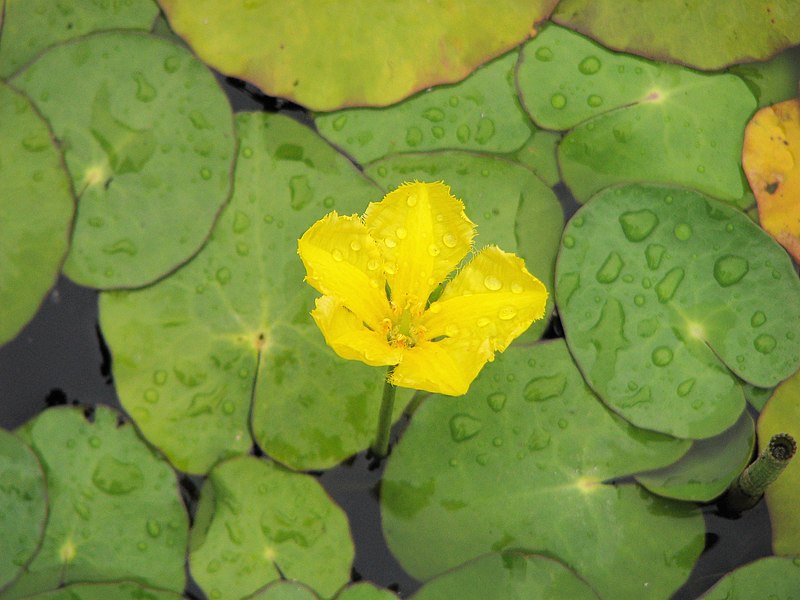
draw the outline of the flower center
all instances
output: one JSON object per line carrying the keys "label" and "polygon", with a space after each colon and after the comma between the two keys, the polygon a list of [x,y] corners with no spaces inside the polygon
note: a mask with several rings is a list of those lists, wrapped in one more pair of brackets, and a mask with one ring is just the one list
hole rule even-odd
{"label": "flower center", "polygon": [[387,330],[387,340],[392,347],[411,348],[417,344],[418,340],[424,333],[420,327],[414,325],[413,320],[412,311],[405,307],[396,320],[385,319],[385,323]]}

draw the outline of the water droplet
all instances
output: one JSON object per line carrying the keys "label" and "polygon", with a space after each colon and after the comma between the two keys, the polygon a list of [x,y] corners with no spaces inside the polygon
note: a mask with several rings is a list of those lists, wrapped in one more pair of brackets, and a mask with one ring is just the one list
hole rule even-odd
{"label": "water droplet", "polygon": [[563,243],[564,247],[568,248],[573,248],[575,245],[575,240],[574,236],[566,235],[563,240]]}
{"label": "water droplet", "polygon": [[507,398],[506,394],[501,392],[497,392],[490,394],[487,398],[487,402],[490,408],[496,413],[502,411],[505,405]]}
{"label": "water droplet", "polygon": [[200,171],[200,175],[202,179],[207,180],[211,178],[212,174],[211,170],[207,167],[203,167]]}
{"label": "water droplet", "polygon": [[477,326],[482,328],[488,326],[491,322],[490,318],[484,317],[479,317],[476,322]]}
{"label": "water droplet", "polygon": [[137,71],[132,74],[137,86],[136,98],[143,102],[150,102],[156,98],[157,94],[156,90],[147,80],[142,72]]}
{"label": "water droplet", "polygon": [[646,247],[645,254],[646,260],[648,267],[652,270],[658,269],[666,251],[665,247],[659,244],[651,244]]}
{"label": "water droplet", "polygon": [[425,110],[422,114],[423,118],[427,119],[428,121],[435,122],[439,122],[443,121],[445,117],[445,113],[441,110],[437,108],[433,107]]}
{"label": "water droplet", "polygon": [[405,140],[407,145],[411,147],[415,147],[419,145],[423,140],[423,132],[419,128],[415,127],[411,127],[407,129],[406,136]]}
{"label": "water droplet", "polygon": [[167,378],[167,371],[159,370],[154,372],[153,380],[156,385],[162,385],[166,382]]}
{"label": "water droplet", "polygon": [[645,319],[639,322],[637,326],[637,333],[640,337],[645,338],[649,338],[658,330],[659,326],[659,321],[655,318],[650,319]]}
{"label": "water droplet", "polygon": [[611,252],[595,275],[598,282],[607,284],[616,280],[620,273],[624,264],[620,255],[616,252]]}
{"label": "water droplet", "polygon": [[137,465],[123,462],[110,455],[105,455],[98,463],[92,475],[92,481],[96,487],[107,494],[120,495],[129,493],[143,486],[144,476]]}
{"label": "water droplet", "polygon": [[564,108],[567,103],[567,98],[563,94],[557,93],[551,96],[550,102],[553,107],[554,108],[559,110]]}
{"label": "water droplet", "polygon": [[479,465],[484,466],[488,465],[488,461],[489,459],[488,454],[484,453],[481,453],[476,456],[476,461]]}
{"label": "water droplet", "polygon": [[102,444],[102,443],[101,439],[96,436],[92,435],[94,436],[90,436],[88,441],[91,448],[99,448]]}
{"label": "water droplet", "polygon": [[511,286],[510,286],[512,293],[517,294],[522,293],[523,289],[523,286],[517,282],[512,282]]}
{"label": "water droplet", "polygon": [[107,254],[126,254],[129,256],[136,256],[136,245],[131,240],[124,238],[113,243],[103,247],[103,251]]}
{"label": "water droplet", "polygon": [[658,215],[647,209],[625,212],[619,217],[619,221],[624,234],[629,241],[636,242],[642,241],[648,237],[659,223]]}
{"label": "water droplet", "polygon": [[484,117],[479,120],[475,137],[475,141],[480,144],[485,144],[495,135],[495,125],[493,120]]}
{"label": "water droplet", "polygon": [[159,393],[155,388],[150,388],[145,391],[144,396],[145,401],[151,404],[157,403],[159,399]]}
{"label": "water droplet", "polygon": [[693,231],[690,225],[686,223],[681,223],[676,225],[673,232],[676,238],[681,241],[685,241],[689,239],[692,235]]}
{"label": "water droplet", "polygon": [[334,198],[330,196],[326,196],[323,200],[323,206],[326,208],[332,208],[335,204],[335,200]]}
{"label": "water droplet", "polygon": [[761,311],[756,311],[751,318],[751,326],[755,328],[762,326],[767,320],[766,315]]}
{"label": "water droplet", "polygon": [[651,357],[652,361],[655,365],[660,367],[668,365],[672,361],[673,357],[673,351],[669,348],[665,346],[660,346],[655,349],[652,353]]}
{"label": "water droplet", "polygon": [[232,415],[235,411],[235,404],[229,400],[225,400],[222,404],[221,408],[223,413],[227,415]]}
{"label": "water droplet", "polygon": [[734,231],[734,227],[732,223],[727,223],[725,227],[726,232],[730,233]]}
{"label": "water droplet", "polygon": [[309,204],[313,198],[314,193],[308,179],[305,175],[298,175],[290,178],[289,182],[290,194],[290,204],[292,209],[299,211]]}
{"label": "water droplet", "polygon": [[442,242],[446,247],[450,248],[454,248],[457,244],[457,239],[455,235],[451,233],[445,233],[442,237]]}
{"label": "water droplet", "polygon": [[542,376],[532,379],[527,383],[523,393],[524,399],[529,402],[538,402],[547,400],[561,395],[565,389],[567,381],[565,375],[560,374],[549,376]]}
{"label": "water droplet", "polygon": [[388,248],[395,248],[397,244],[395,240],[392,238],[388,237],[384,239],[384,245]]}
{"label": "water droplet", "polygon": [[177,56],[172,56],[165,59],[163,65],[164,70],[169,73],[173,73],[177,71],[180,66],[181,60]]}
{"label": "water droplet", "polygon": [[452,439],[456,442],[462,442],[476,436],[480,431],[482,427],[481,421],[467,414],[460,413],[455,415],[450,419],[449,424]]}
{"label": "water droplet", "polygon": [[749,270],[749,264],[746,259],[735,255],[726,255],[719,258],[715,261],[713,272],[714,277],[718,284],[723,287],[727,287],[736,284],[746,275]]}
{"label": "water droplet", "polygon": [[574,227],[579,228],[583,226],[585,222],[584,216],[580,215],[582,216],[575,216],[572,218],[570,222]]}
{"label": "water droplet", "polygon": [[380,266],[380,261],[377,259],[372,259],[368,260],[367,265],[368,270],[373,271],[379,268]]}
{"label": "water droplet", "polygon": [[588,56],[582,60],[578,67],[580,72],[585,75],[591,75],[596,73],[600,70],[601,66],[601,61],[597,57],[593,56]]}
{"label": "water droplet", "polygon": [[435,244],[432,244],[428,246],[428,254],[433,257],[435,257],[439,255],[441,251],[439,247]]}
{"label": "water droplet", "polygon": [[159,536],[161,532],[161,525],[157,520],[153,519],[149,519],[146,524],[146,530],[149,536],[154,538]]}
{"label": "water droplet", "polygon": [[552,61],[554,56],[552,51],[549,47],[543,46],[536,50],[535,55],[536,59],[543,62],[548,62]]}
{"label": "water droplet", "polygon": [[777,343],[774,337],[768,334],[760,334],[754,341],[754,346],[757,351],[763,354],[770,354],[775,348]]}
{"label": "water droplet", "polygon": [[498,318],[501,320],[510,320],[514,318],[517,314],[517,310],[512,306],[505,306],[500,309],[498,313]]}
{"label": "water droplet", "polygon": [[471,137],[471,130],[469,126],[465,124],[461,124],[457,129],[456,136],[460,143],[465,143],[469,141]]}
{"label": "water droplet", "polygon": [[341,262],[343,259],[343,255],[342,251],[337,248],[335,248],[336,249],[333,249],[331,254],[335,262]]}
{"label": "water droplet", "polygon": [[500,436],[493,438],[492,442],[493,446],[497,447],[501,447],[503,445],[504,441]]}
{"label": "water droplet", "polygon": [[236,244],[236,250],[237,254],[241,256],[245,256],[249,255],[249,251],[250,249],[249,244],[242,242],[240,242]]}
{"label": "water droplet", "polygon": [[676,267],[672,269],[656,284],[655,289],[659,302],[665,303],[672,299],[684,277],[685,273],[683,269],[679,267]]}
{"label": "water droplet", "polygon": [[502,282],[495,276],[490,275],[485,277],[484,284],[487,289],[491,291],[499,291],[502,287]]}
{"label": "water droplet", "polygon": [[88,520],[91,516],[91,512],[89,508],[86,504],[80,502],[76,502],[73,507],[77,515],[83,520]]}
{"label": "water droplet", "polygon": [[333,121],[332,126],[335,131],[341,131],[347,123],[347,115],[340,115]]}
{"label": "water droplet", "polygon": [[360,251],[361,247],[362,247],[359,241],[357,240],[352,240],[349,245],[352,251],[356,252]]}
{"label": "water droplet", "polygon": [[233,229],[234,233],[238,234],[244,232],[249,228],[251,221],[250,217],[247,214],[240,210],[237,210],[234,216]]}
{"label": "water droplet", "polygon": [[536,427],[529,437],[526,444],[527,448],[531,451],[541,450],[547,447],[550,443],[551,435],[546,430]]}
{"label": "water droplet", "polygon": [[398,228],[397,228],[395,233],[398,239],[402,240],[407,238],[408,232],[405,228],[401,227],[400,227]]}
{"label": "water droplet", "polygon": [[645,289],[649,289],[653,286],[651,281],[648,277],[644,277],[641,282],[643,288]]}
{"label": "water droplet", "polygon": [[677,394],[681,397],[686,397],[691,391],[695,383],[695,378],[690,378],[683,381],[678,385],[677,390]]}
{"label": "water droplet", "polygon": [[88,223],[90,226],[95,228],[103,226],[105,220],[101,217],[92,217],[88,219]]}
{"label": "water droplet", "polygon": [[194,110],[189,113],[189,118],[193,126],[197,129],[212,129],[212,126],[204,114],[197,110]]}
{"label": "water droplet", "polygon": [[449,337],[454,337],[458,334],[460,330],[458,326],[454,324],[451,323],[446,326],[445,330],[445,334]]}
{"label": "water droplet", "polygon": [[565,419],[559,419],[557,423],[558,427],[562,430],[567,428],[568,426],[568,421]]}
{"label": "water droplet", "polygon": [[636,306],[643,306],[645,303],[645,298],[642,294],[638,294],[634,296],[634,302]]}
{"label": "water droplet", "polygon": [[589,107],[596,108],[602,106],[603,102],[602,97],[598,95],[592,94],[587,97],[587,103]]}
{"label": "water droplet", "polygon": [[702,174],[705,173],[705,167],[702,165],[698,165],[696,169],[698,173]]}

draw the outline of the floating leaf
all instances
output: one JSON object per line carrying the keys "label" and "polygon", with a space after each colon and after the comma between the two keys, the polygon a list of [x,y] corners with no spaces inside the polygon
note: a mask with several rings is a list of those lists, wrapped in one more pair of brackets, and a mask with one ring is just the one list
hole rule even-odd
{"label": "floating leaf", "polygon": [[615,54],[577,34],[556,26],[550,26],[524,46],[518,71],[518,82],[523,103],[537,124],[545,128],[563,130],[572,129],[560,143],[558,159],[564,181],[579,201],[585,201],[593,193],[613,183],[649,181],[686,185],[724,200],[737,201],[743,197],[745,187],[738,167],[743,128],[755,106],[755,100],[742,80],[730,74],[708,75],[671,65],[658,64],[635,57]]}
{"label": "floating leaf", "polygon": [[252,595],[246,596],[246,600],[319,600],[319,597],[313,591],[303,584],[294,581],[278,580],[268,585],[262,590]]}
{"label": "floating leaf", "polygon": [[14,338],[36,312],[43,297],[55,281],[68,247],[74,208],[69,179],[61,161],[61,157],[47,125],[26,97],[0,81],[0,216],[0,304],[2,311],[0,318],[0,344]]}
{"label": "floating leaf", "polygon": [[766,59],[785,48],[800,43],[800,31],[796,26],[800,19],[800,6],[793,0],[776,0],[769,2],[744,2],[736,5],[736,18],[720,10],[716,0],[644,2],[637,0],[561,0],[552,20],[593,37],[607,47],[659,59],[683,63],[700,69],[715,70],[733,63]]}
{"label": "floating leaf", "polygon": [[190,566],[193,577],[212,599],[240,598],[259,589],[271,581],[285,577],[304,582],[325,597],[330,597],[349,580],[354,551],[346,515],[328,496],[319,483],[311,476],[289,472],[274,463],[252,457],[238,457],[219,464],[211,472],[202,492],[191,540]]}
{"label": "floating leaf", "polygon": [[[778,478],[766,490],[765,497],[770,516],[772,535],[772,546],[775,555],[800,555],[800,516],[797,511],[797,499],[800,492],[800,461],[796,455]],[[789,433],[796,441],[800,439],[800,370],[777,387],[759,417],[757,428],[760,453],[766,448],[772,436],[781,433]]]}
{"label": "floating leaf", "polygon": [[129,0],[125,2],[98,2],[94,0],[26,0],[6,2],[2,19],[2,41],[0,45],[0,77],[7,77],[43,50],[57,43],[66,41],[94,31],[113,29],[129,29],[146,30],[150,28],[159,11],[156,3],[152,0]]}
{"label": "floating leaf", "polygon": [[430,397],[422,403],[388,461],[381,490],[382,523],[389,547],[409,574],[423,581],[487,552],[513,548],[544,553],[568,564],[602,596],[615,599],[640,598],[645,582],[652,597],[666,597],[685,580],[703,546],[703,517],[691,506],[654,497],[634,484],[608,485],[601,482],[673,463],[690,447],[688,442],[637,429],[607,410],[586,386],[562,341],[554,341],[527,348],[511,347],[483,370],[464,398]]}
{"label": "floating leaf", "polygon": [[369,108],[347,109],[315,116],[315,123],[321,135],[343,149],[361,164],[398,152],[415,152],[443,149],[477,150],[487,152],[507,153],[518,149],[532,133],[530,121],[520,107],[514,82],[514,73],[518,52],[514,50],[477,70],[465,80],[455,85],[440,87],[423,92],[397,105],[383,109]]}
{"label": "floating leaf", "polygon": [[19,438],[0,428],[0,505],[2,509],[0,513],[0,589],[12,581],[38,550],[47,515],[45,478],[41,467],[35,455]]}
{"label": "floating leaf", "polygon": [[792,600],[800,587],[800,559],[794,558],[767,557],[752,562],[726,575],[705,594],[699,600],[751,600],[755,598],[783,599]]}
{"label": "floating leaf", "polygon": [[368,582],[360,582],[345,588],[336,596],[336,600],[397,600],[398,596],[389,590],[379,588]]}
{"label": "floating leaf", "polygon": [[755,114],[745,130],[743,157],[744,169],[758,203],[759,221],[762,227],[790,252],[795,259],[800,262],[800,203],[798,199],[800,192],[800,100],[792,99],[761,109]]}
{"label": "floating leaf", "polygon": [[558,561],[542,556],[524,554],[520,552],[509,552],[504,554],[488,554],[464,564],[428,582],[413,596],[411,600],[440,600],[446,598],[465,600],[507,600],[513,598],[568,598],[572,600],[599,600],[591,587]]}
{"label": "floating leaf", "polygon": [[221,72],[252,82],[270,95],[288,98],[313,110],[327,111],[347,106],[386,106],[433,85],[461,80],[482,63],[512,48],[531,35],[532,24],[545,18],[555,4],[554,0],[502,0],[489,6],[482,4],[453,6],[449,2],[418,0],[392,5],[361,0],[349,4],[344,17],[321,10],[314,0],[298,3],[291,11],[282,5],[260,0],[249,1],[238,7],[220,4],[214,0],[159,0],[173,30],[186,39],[201,58]]}
{"label": "floating leaf", "polygon": [[25,425],[21,433],[37,454],[46,474],[49,505],[49,515],[41,548],[22,575],[3,595],[4,600],[53,589],[72,582],[131,580],[172,591],[182,592],[185,584],[184,564],[187,539],[188,519],[179,495],[174,471],[138,437],[133,425],[122,422],[115,411],[98,405],[91,423],[78,409],[65,407],[47,410]]}
{"label": "floating leaf", "polygon": [[[544,283],[548,290],[552,290],[554,264],[560,235],[564,222],[562,209],[554,193],[528,169],[499,157],[456,151],[396,155],[370,164],[364,171],[386,191],[393,189],[402,182],[411,180],[432,181],[445,180],[455,196],[463,200],[468,214],[478,227],[480,245],[494,244],[506,251],[518,254],[525,260],[527,269]],[[544,319],[532,327],[529,336],[540,337],[548,322]],[[552,299],[548,299],[547,314],[552,312]]]}
{"label": "floating leaf", "polygon": [[634,185],[603,190],[576,214],[566,227],[556,269],[556,301],[570,349],[588,382],[608,406],[638,426],[696,440],[714,436],[733,426],[745,407],[740,378],[762,387],[774,386],[800,366],[800,282],[786,253],[741,212],[690,190],[646,185]]}
{"label": "floating leaf", "polygon": [[123,582],[119,583],[89,583],[71,584],[57,590],[35,595],[36,600],[107,600],[112,598],[116,600],[180,600],[184,597],[177,593],[153,588],[130,582]]}
{"label": "floating leaf", "polygon": [[752,418],[745,410],[734,426],[713,438],[695,441],[688,453],[675,463],[662,469],[636,475],[636,480],[650,491],[661,496],[682,500],[708,502],[721,495],[740,474],[750,461],[755,443],[755,426]]}
{"label": "floating leaf", "polygon": [[[131,292],[103,293],[100,302],[100,324],[113,356],[114,375],[120,399],[146,437],[183,471],[205,473],[221,458],[249,451],[252,445],[248,420],[252,407],[252,429],[257,442],[275,459],[299,469],[326,468],[369,446],[375,434],[384,372],[358,363],[339,359],[327,345],[310,316],[316,292],[303,282],[303,266],[296,253],[298,237],[315,221],[334,208],[344,214],[361,212],[382,193],[311,130],[288,118],[276,115],[240,113],[237,117],[240,145],[234,196],[217,223],[210,241],[190,263],[151,287]],[[404,394],[397,403],[400,412],[411,394]]]}
{"label": "floating leaf", "polygon": [[742,78],[748,86],[755,97],[760,108],[786,100],[797,95],[800,78],[800,46],[786,50],[768,61],[736,65],[730,68],[729,72]]}
{"label": "floating leaf", "polygon": [[185,49],[152,35],[128,32],[111,32],[91,35],[52,47],[11,81],[28,93],[49,121],[64,150],[64,156],[80,203],[71,248],[63,271],[72,279],[84,285],[102,288],[139,286],[149,283],[188,259],[204,242],[221,207],[229,195],[234,144],[230,104],[209,70]]}

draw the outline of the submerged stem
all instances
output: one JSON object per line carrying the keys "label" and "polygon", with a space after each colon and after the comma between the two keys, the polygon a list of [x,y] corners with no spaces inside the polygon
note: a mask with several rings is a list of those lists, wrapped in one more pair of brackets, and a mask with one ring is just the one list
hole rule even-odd
{"label": "submerged stem", "polygon": [[396,387],[389,382],[394,367],[390,366],[388,372],[384,387],[379,416],[378,426],[376,436],[372,446],[373,453],[379,457],[384,457],[388,454],[389,440],[392,421],[393,409],[396,391]]}

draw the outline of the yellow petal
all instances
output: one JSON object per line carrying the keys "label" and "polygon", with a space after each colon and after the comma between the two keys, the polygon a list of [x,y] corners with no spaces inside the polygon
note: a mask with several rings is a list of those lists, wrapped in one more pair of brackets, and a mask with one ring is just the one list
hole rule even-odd
{"label": "yellow petal", "polygon": [[468,391],[470,385],[488,359],[485,353],[475,352],[469,340],[448,339],[435,342],[427,341],[405,351],[401,363],[393,370],[390,380],[394,385],[454,396],[463,395]]}
{"label": "yellow petal", "polygon": [[438,301],[433,303],[419,320],[419,324],[426,329],[426,338],[431,339],[441,336],[458,339],[470,340],[475,350],[488,360],[492,359],[495,351],[502,351],[534,321],[543,317],[548,294],[543,284],[528,272],[522,260],[513,254],[504,252],[495,246],[489,246],[476,255],[445,288]]}
{"label": "yellow petal", "polygon": [[357,216],[340,216],[332,212],[309,228],[298,241],[298,252],[307,272],[307,282],[324,295],[332,296],[376,331],[381,327],[383,319],[392,315],[386,295],[382,261],[377,244],[369,235],[366,227]]}
{"label": "yellow petal", "polygon": [[465,216],[463,203],[450,194],[450,188],[443,183],[424,183],[417,182],[404,184],[388,194],[379,203],[370,203],[365,214],[365,223],[371,235],[378,243],[385,262],[384,267],[391,291],[393,303],[401,309],[409,308],[421,310],[431,292],[454,269],[469,250],[475,233],[475,225]]}
{"label": "yellow petal", "polygon": [[404,352],[400,349],[391,347],[386,340],[386,335],[365,327],[360,318],[355,315],[331,296],[322,296],[316,300],[316,305],[311,314],[325,338],[326,343],[341,357],[350,360],[358,360],[372,366],[381,366],[397,364],[401,359]]}

